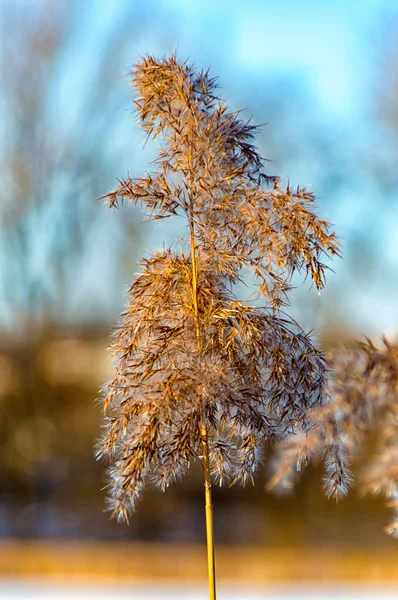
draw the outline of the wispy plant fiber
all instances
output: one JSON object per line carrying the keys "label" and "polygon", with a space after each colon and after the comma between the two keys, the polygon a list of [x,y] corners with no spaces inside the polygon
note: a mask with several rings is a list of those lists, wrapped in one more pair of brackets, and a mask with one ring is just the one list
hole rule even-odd
{"label": "wispy plant fiber", "polygon": [[[387,533],[398,536],[398,346],[384,338],[382,345],[377,346],[369,339],[359,343],[354,350],[340,350],[331,355],[328,362],[332,373],[327,389],[332,402],[322,407],[314,408],[307,416],[310,427],[300,435],[290,436],[280,445],[277,466],[270,486],[279,485],[290,487],[304,463],[311,459],[324,460],[325,466],[324,484],[327,495],[338,498],[345,495],[354,481],[349,465],[361,459],[362,466],[359,471],[359,480],[363,491],[381,495],[388,499],[389,505],[394,511],[394,519],[386,529]],[[373,438],[373,444],[369,446],[370,434]]]}
{"label": "wispy plant fiber", "polygon": [[[163,489],[186,472],[192,462],[201,458],[203,426],[207,436],[212,474],[218,481],[251,481],[268,440],[280,440],[299,428],[308,429],[307,412],[326,403],[327,371],[323,354],[315,348],[309,336],[280,309],[286,304],[291,278],[295,270],[309,276],[319,291],[324,285],[325,256],[339,254],[336,238],[328,229],[328,223],[314,214],[314,196],[302,188],[281,187],[279,178],[264,173],[264,161],[253,144],[258,129],[237,112],[231,112],[218,95],[215,78],[174,56],[158,60],[149,56],[136,65],[131,73],[138,121],[150,138],[159,137],[163,143],[153,171],[140,178],[120,180],[116,189],[104,197],[112,208],[124,201],[144,204],[149,220],[178,216],[184,218],[189,232],[187,250],[179,254],[167,249],[141,262],[141,273],[131,286],[129,304],[114,335],[111,350],[116,369],[114,378],[103,389],[104,430],[97,453],[110,461],[110,506],[118,518],[127,518],[148,480]],[[264,305],[258,309],[234,297],[234,285],[242,278],[246,268],[251,270]]]}

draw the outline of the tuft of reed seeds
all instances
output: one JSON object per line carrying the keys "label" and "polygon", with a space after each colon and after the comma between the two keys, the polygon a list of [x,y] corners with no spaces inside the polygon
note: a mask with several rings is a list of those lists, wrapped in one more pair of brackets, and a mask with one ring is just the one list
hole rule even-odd
{"label": "tuft of reed seeds", "polygon": [[325,467],[324,487],[327,494],[337,499],[346,494],[354,480],[348,464],[362,462],[359,471],[359,481],[362,492],[383,495],[394,512],[394,519],[385,532],[398,538],[398,344],[389,342],[385,337],[378,347],[367,337],[365,342],[358,342],[356,349],[341,349],[327,357],[331,372],[327,392],[332,401],[323,406],[314,408],[307,416],[307,424],[313,422],[301,435],[289,436],[280,445],[272,479],[268,487],[291,488],[303,464],[311,459],[324,461]]}
{"label": "tuft of reed seeds", "polygon": [[[103,433],[98,445],[98,456],[109,460],[109,504],[116,518],[127,520],[148,481],[164,489],[189,469],[191,463],[202,458],[203,430],[209,448],[212,477],[221,483],[251,481],[269,440],[284,440],[289,434],[308,431],[313,425],[308,415],[329,401],[326,390],[328,372],[323,354],[315,348],[311,340],[284,311],[293,273],[297,271],[309,277],[319,291],[325,283],[324,257],[338,254],[337,238],[314,212],[314,195],[302,188],[281,187],[279,178],[264,173],[264,160],[252,143],[259,128],[229,109],[217,93],[216,79],[177,58],[176,54],[159,60],[148,55],[135,65],[131,74],[138,121],[149,138],[161,138],[162,144],[152,172],[140,178],[125,177],[104,199],[113,208],[126,201],[144,204],[150,220],[177,216],[186,220],[188,245],[178,254],[169,248],[142,261],[141,272],[129,289],[129,303],[113,336],[111,351],[116,369],[114,378],[104,387],[101,400],[104,416]],[[257,293],[264,301],[260,309],[236,298],[233,291],[249,269],[255,277]],[[330,493],[341,487],[340,471],[346,469],[344,452],[337,449],[329,464]]]}

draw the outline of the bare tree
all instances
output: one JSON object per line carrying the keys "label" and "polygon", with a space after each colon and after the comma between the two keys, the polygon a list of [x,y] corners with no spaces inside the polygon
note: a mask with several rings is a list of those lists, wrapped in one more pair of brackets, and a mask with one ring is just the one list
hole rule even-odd
{"label": "bare tree", "polygon": [[[130,33],[139,27],[115,18],[115,24],[101,40],[101,44],[81,85],[75,83],[77,74],[81,68],[75,42],[82,11],[81,2],[42,0],[28,5],[22,12],[19,3],[7,2],[2,5],[2,42],[1,65],[2,95],[0,108],[2,117],[0,153],[3,167],[2,201],[0,211],[1,244],[0,293],[3,329],[20,333],[67,322],[86,319],[92,308],[83,316],[75,310],[76,301],[87,282],[91,248],[98,240],[97,233],[104,219],[96,201],[116,160],[120,160],[120,149],[109,137],[105,145],[105,135],[110,124],[116,130],[124,106],[118,103],[115,81],[124,67],[119,62],[127,47],[131,48],[131,37],[124,34],[129,25]],[[114,255],[114,268],[109,271],[110,289],[114,289],[124,254],[131,256],[138,238],[133,219],[119,223],[120,235],[129,234],[118,248],[119,261]],[[91,284],[96,314],[101,315],[100,295],[94,278]],[[145,11],[141,10],[141,25],[145,25]],[[104,141],[99,152],[98,140]]]}

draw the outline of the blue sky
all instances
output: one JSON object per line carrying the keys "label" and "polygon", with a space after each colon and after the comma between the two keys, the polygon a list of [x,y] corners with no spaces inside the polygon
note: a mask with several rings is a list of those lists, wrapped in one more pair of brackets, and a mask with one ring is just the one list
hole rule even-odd
{"label": "blue sky", "polygon": [[[89,0],[78,4],[74,33],[63,57],[64,68],[54,97],[58,106],[68,107],[63,128],[77,116],[86,86],[90,85],[91,64],[103,50],[108,33],[122,24],[131,26],[131,39],[112,48],[117,56],[114,81],[116,98],[115,110],[120,112],[119,128],[109,138],[120,150],[119,170],[114,177],[123,176],[128,169],[137,175],[144,170],[154,148],[142,152],[141,136],[135,129],[127,80],[120,78],[142,54],[167,54],[176,49],[181,57],[188,57],[200,67],[211,67],[212,73],[219,76],[222,94],[233,108],[244,108],[258,120],[268,123],[259,147],[272,154],[272,171],[310,187],[319,197],[319,212],[333,222],[345,248],[346,259],[333,265],[335,272],[329,279],[331,291],[326,293],[357,331],[396,333],[398,328],[397,296],[398,292],[398,215],[395,190],[383,191],[367,173],[366,161],[373,164],[383,154],[394,156],[396,140],[389,146],[383,128],[374,118],[382,77],[381,67],[391,23],[398,22],[398,3],[394,0],[319,1],[257,0],[149,0],[145,2],[128,0]],[[141,250],[148,253],[164,235],[166,243],[174,234],[174,230],[163,224],[153,226]],[[355,240],[365,238],[366,253],[363,258],[363,273],[356,275],[351,268],[353,256],[361,250]],[[102,256],[100,265],[93,252],[88,271],[97,273],[112,268]],[[345,181],[342,187],[325,183],[328,172]],[[303,295],[299,293],[293,298],[298,314],[302,311]],[[98,231],[98,242],[108,229],[106,214]],[[313,301],[314,311],[323,318],[322,299]],[[315,314],[305,317],[305,325],[317,327]],[[113,185],[113,181],[105,181],[106,193]],[[321,154],[322,143],[327,146],[327,154]],[[279,100],[278,89],[286,90]],[[283,113],[282,126],[276,118]],[[112,219],[124,218],[120,212]],[[370,261],[367,275],[366,259]],[[371,246],[376,257],[372,259]]]}

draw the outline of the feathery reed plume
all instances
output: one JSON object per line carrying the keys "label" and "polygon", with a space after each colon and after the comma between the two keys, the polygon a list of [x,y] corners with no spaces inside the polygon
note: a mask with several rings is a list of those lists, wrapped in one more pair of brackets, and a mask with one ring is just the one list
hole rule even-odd
{"label": "feathery reed plume", "polygon": [[[193,460],[203,460],[207,500],[206,517],[211,520],[210,479],[244,483],[253,479],[265,442],[284,438],[290,430],[306,425],[308,410],[324,404],[327,373],[324,357],[298,325],[279,309],[286,304],[292,275],[297,270],[309,275],[318,290],[324,286],[324,256],[338,254],[338,245],[327,224],[313,213],[314,196],[304,189],[280,188],[279,179],[263,173],[264,162],[252,142],[258,128],[229,110],[217,93],[216,79],[173,56],[160,60],[147,56],[133,68],[132,77],[138,121],[149,137],[163,136],[155,171],[141,178],[120,180],[117,189],[103,197],[113,207],[126,200],[145,204],[150,220],[178,215],[185,219],[189,233],[187,249],[179,254],[167,249],[141,262],[142,272],[130,287],[130,300],[111,347],[116,368],[115,376],[103,392],[104,432],[97,453],[110,461],[110,507],[118,519],[127,519],[148,480],[163,489],[186,472]],[[241,279],[244,268],[249,268],[255,276],[258,293],[265,301],[264,308],[256,308],[234,298],[233,287]],[[209,543],[209,571],[214,570],[211,539]]]}
{"label": "feathery reed plume", "polygon": [[386,496],[395,514],[392,523],[386,528],[386,532],[398,538],[398,346],[383,338],[383,345],[379,348],[367,337],[365,342],[359,342],[355,350],[340,350],[330,356],[329,363],[332,374],[327,389],[332,401],[322,407],[313,409],[307,416],[307,421],[312,424],[300,436],[291,436],[280,444],[277,465],[270,487],[277,485],[290,487],[301,468],[302,463],[312,458],[324,460],[326,473],[324,478],[325,490],[328,496],[338,498],[346,494],[353,481],[349,466],[363,451],[369,432],[376,436],[376,452],[358,474],[363,491]]}

